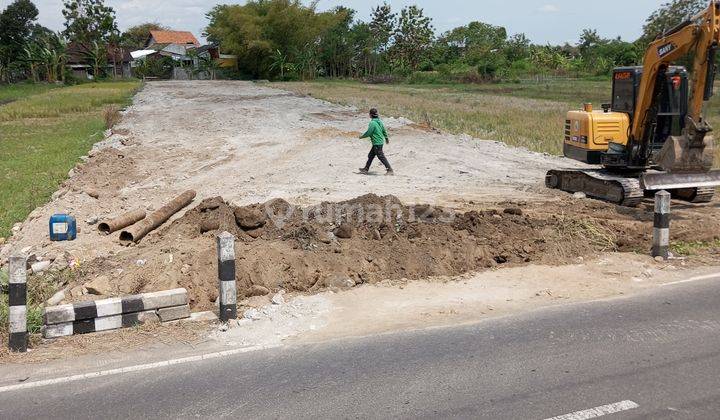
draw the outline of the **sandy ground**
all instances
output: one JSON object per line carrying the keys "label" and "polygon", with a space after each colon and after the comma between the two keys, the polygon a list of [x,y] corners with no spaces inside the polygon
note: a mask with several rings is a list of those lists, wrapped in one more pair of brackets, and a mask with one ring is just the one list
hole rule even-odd
{"label": "sandy ground", "polygon": [[[371,177],[355,174],[369,150],[369,141],[356,138],[368,126],[365,112],[245,82],[150,82],[137,96],[112,134],[92,151],[86,164],[79,165],[50,203],[34,211],[0,252],[0,262],[17,249],[36,254],[41,259],[71,262],[81,267],[86,263],[134,258],[144,245],[127,249],[119,244],[117,233],[107,236],[98,233],[92,219],[111,217],[136,208],[156,209],[181,192],[192,188],[199,194],[190,209],[204,199],[220,195],[231,204],[240,206],[280,198],[299,206],[351,199],[365,194],[394,195],[408,204],[424,203],[464,210],[530,202],[531,212],[553,218],[570,200],[567,195],[543,188],[544,175],[548,168],[575,166],[570,160],[509,148],[500,143],[438,133],[403,119],[385,118],[393,142],[385,150],[398,175],[387,178],[376,161]],[[5,366],[17,367],[17,363],[46,361],[70,356],[91,362],[90,368],[113,366],[132,357],[145,361],[170,354],[186,354],[202,349],[232,346],[272,345],[287,341],[308,341],[468,322],[541,307],[616,296],[715,271],[712,260],[706,267],[690,268],[680,262],[658,263],[648,257],[629,254],[610,254],[564,266],[532,265],[416,281],[394,279],[339,293],[288,293],[286,305],[269,305],[258,321],[245,320],[227,332],[194,329],[179,341],[176,327],[104,334],[45,342],[28,355],[0,357]],[[47,218],[58,211],[76,215],[81,231],[76,242],[50,242],[47,238]],[[629,223],[641,223],[639,244],[647,242],[652,210],[648,207],[621,215]],[[610,220],[618,217],[612,207],[585,199],[579,210]],[[153,250],[160,276],[164,265],[182,263],[164,249]],[[113,344],[140,352],[124,354],[107,351]],[[144,243],[157,244],[164,228],[150,234]],[[22,370],[15,370],[12,377],[22,376]],[[102,351],[102,361],[92,356]],[[716,213],[704,212],[711,220]]]}
{"label": "sandy ground", "polygon": [[[111,137],[99,144],[93,154],[108,146],[115,146],[120,153],[100,156],[114,170],[83,178],[82,167],[49,204],[34,211],[8,244],[0,250],[0,261],[6,259],[11,249],[25,249],[52,258],[66,250],[82,261],[119,251],[116,236],[102,237],[85,220],[113,216],[137,208],[156,209],[186,189],[197,190],[198,199],[219,196],[239,206],[281,197],[295,204],[310,204],[348,199],[368,193],[395,195],[405,202],[455,206],[470,201],[489,202],[516,199],[548,200],[542,184],[547,167],[574,165],[571,161],[508,147],[501,143],[427,131],[405,119],[385,118],[392,140],[385,152],[398,174],[394,177],[356,175],[357,168],[364,165],[370,142],[356,138],[367,128],[368,119],[365,112],[246,82],[150,82],[138,95]],[[47,238],[47,217],[58,212],[68,212],[78,219],[81,230],[78,240],[68,243],[50,243]],[[99,201],[83,193],[88,185],[100,192]],[[377,160],[372,172],[381,176],[384,171]]]}

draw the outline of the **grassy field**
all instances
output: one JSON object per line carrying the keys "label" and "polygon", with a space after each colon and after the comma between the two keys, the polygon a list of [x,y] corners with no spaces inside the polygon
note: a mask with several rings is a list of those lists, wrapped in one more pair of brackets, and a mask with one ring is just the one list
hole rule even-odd
{"label": "grassy field", "polygon": [[[80,157],[88,152],[94,142],[100,140],[105,127],[103,116],[103,106],[112,104],[121,105],[127,104],[135,91],[140,87],[139,82],[106,82],[35,91],[27,90],[27,95],[0,107],[0,197],[0,237],[8,237],[13,223],[24,220],[34,208],[45,203]],[[0,87],[0,97],[7,90],[17,90],[13,87]]]}
{"label": "grassy field", "polygon": [[[68,172],[78,161],[79,157],[87,153],[94,142],[100,140],[105,129],[103,110],[107,105],[122,106],[128,104],[133,94],[140,86],[140,82],[108,82],[56,88],[48,85],[30,85],[0,86],[0,98],[5,98],[5,105],[0,106],[0,207],[0,238],[9,236],[13,224],[26,218],[33,209],[45,203],[66,177]],[[42,323],[42,303],[55,292],[54,285],[58,282],[52,276],[67,274],[57,273],[42,277],[34,276],[28,283],[28,325],[31,333],[37,333]],[[0,339],[7,341],[7,295],[0,293]],[[7,273],[0,270],[0,284],[7,284]],[[0,349],[1,357],[5,348]]]}
{"label": "grassy field", "polygon": [[0,85],[0,106],[28,96],[41,93],[59,87],[58,85],[50,84],[43,84],[21,83],[22,84],[6,85]]}
{"label": "grassy field", "polygon": [[[610,102],[611,92],[611,80],[603,81],[559,81],[537,84],[518,84],[512,83],[480,85],[370,85],[347,81],[328,81],[281,83],[275,85],[282,88],[337,103],[356,106],[360,108],[378,107],[383,115],[404,116],[421,123],[426,123],[454,134],[465,133],[481,139],[499,140],[511,145],[557,155],[562,154],[562,143],[565,115],[568,110],[581,108],[583,102],[592,102],[598,110],[601,104]],[[707,114],[712,124],[720,130],[720,88],[708,107]],[[716,162],[720,163],[720,151]]]}

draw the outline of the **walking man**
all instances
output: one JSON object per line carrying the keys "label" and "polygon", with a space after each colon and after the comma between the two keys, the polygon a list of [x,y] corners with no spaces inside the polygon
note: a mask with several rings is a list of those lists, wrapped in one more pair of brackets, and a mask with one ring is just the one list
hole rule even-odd
{"label": "walking man", "polygon": [[394,175],[394,172],[383,152],[383,146],[385,143],[389,144],[389,136],[383,123],[380,119],[377,109],[373,108],[369,112],[371,120],[367,132],[360,136],[361,139],[366,138],[370,138],[372,143],[372,148],[368,155],[368,159],[364,168],[360,168],[360,173],[367,174],[376,155],[385,167],[387,171],[386,175]]}

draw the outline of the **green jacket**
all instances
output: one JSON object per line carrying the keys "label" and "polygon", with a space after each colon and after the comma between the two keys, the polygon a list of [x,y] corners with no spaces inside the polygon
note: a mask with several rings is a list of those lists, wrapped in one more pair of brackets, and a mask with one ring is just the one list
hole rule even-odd
{"label": "green jacket", "polygon": [[370,123],[367,132],[360,136],[361,139],[366,138],[370,138],[373,145],[382,145],[386,142],[384,141],[389,138],[385,127],[382,121],[378,118],[373,118]]}

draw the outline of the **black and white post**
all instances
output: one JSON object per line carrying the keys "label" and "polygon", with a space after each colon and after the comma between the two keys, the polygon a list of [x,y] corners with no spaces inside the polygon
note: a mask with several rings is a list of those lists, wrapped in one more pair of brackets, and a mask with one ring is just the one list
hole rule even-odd
{"label": "black and white post", "polygon": [[235,258],[234,245],[235,237],[228,232],[223,232],[217,236],[218,267],[219,287],[219,317],[221,321],[226,322],[237,317],[237,292],[235,276]]}
{"label": "black and white post", "polygon": [[670,223],[670,212],[671,194],[666,191],[660,191],[655,194],[655,208],[654,221],[653,242],[652,257],[661,257],[664,259],[669,259],[669,243],[670,235],[669,231]]}
{"label": "black and white post", "polygon": [[27,258],[24,256],[11,256],[9,259],[9,322],[9,349],[14,352],[26,352],[28,343],[27,322],[27,280],[26,270]]}

